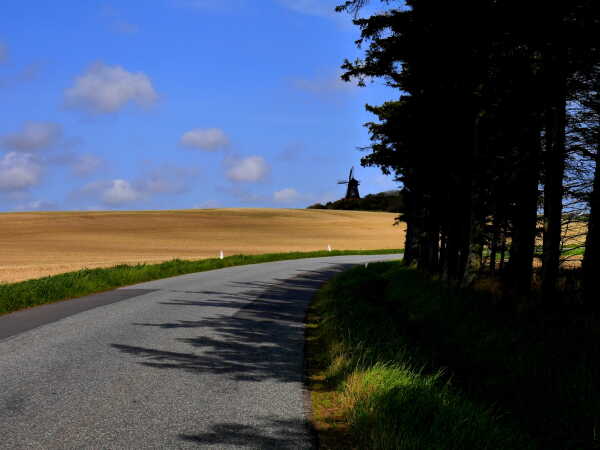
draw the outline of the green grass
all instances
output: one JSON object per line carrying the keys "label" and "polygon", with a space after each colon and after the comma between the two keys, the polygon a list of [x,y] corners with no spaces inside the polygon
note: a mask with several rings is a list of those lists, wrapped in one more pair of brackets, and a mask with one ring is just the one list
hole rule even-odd
{"label": "green grass", "polygon": [[256,255],[234,255],[221,259],[185,260],[176,259],[158,264],[120,265],[109,268],[87,269],[36,279],[7,284],[0,284],[0,314],[5,314],[29,307],[82,296],[138,283],[190,273],[241,265],[305,258],[348,255],[364,255],[401,253],[400,249],[387,250],[327,251],[280,253]]}
{"label": "green grass", "polygon": [[[311,314],[319,320],[310,324],[310,337],[318,342],[309,342],[310,360],[320,361],[323,376],[319,376],[319,386],[328,386],[337,393],[333,402],[328,396],[330,410],[341,410],[341,417],[336,418],[340,430],[339,420],[347,422],[350,437],[330,435],[337,429],[315,424],[321,433],[323,448],[403,449],[535,449],[535,444],[509,420],[501,418],[499,411],[491,405],[473,401],[461,391],[450,384],[449,378],[443,369],[430,363],[429,349],[421,349],[407,335],[403,322],[412,321],[418,323],[438,308],[434,303],[418,307],[411,301],[412,308],[399,310],[397,306],[409,297],[415,300],[432,293],[404,285],[404,281],[414,275],[412,271],[400,267],[398,263],[379,263],[354,269],[334,278],[319,293],[311,308]],[[317,405],[316,417],[323,415],[323,405]],[[319,399],[321,394],[313,389],[313,399]],[[343,446],[342,442],[352,442],[352,446]]]}
{"label": "green grass", "polygon": [[[574,305],[555,309],[518,299],[499,300],[491,293],[449,289],[446,285],[398,263],[380,263],[354,269],[334,279],[320,294],[316,304],[321,316],[321,327],[328,353],[328,379],[349,399],[347,417],[361,448],[498,448],[585,449],[600,448],[600,319]],[[529,441],[516,436],[529,436]]]}

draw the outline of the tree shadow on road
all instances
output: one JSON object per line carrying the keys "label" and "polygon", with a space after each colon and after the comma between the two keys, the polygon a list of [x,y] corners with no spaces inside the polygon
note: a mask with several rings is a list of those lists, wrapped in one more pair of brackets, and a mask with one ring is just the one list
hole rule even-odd
{"label": "tree shadow on road", "polygon": [[261,449],[305,449],[316,448],[316,443],[314,439],[307,441],[305,425],[302,421],[270,419],[262,419],[260,426],[253,426],[230,423],[223,423],[212,425],[209,431],[194,435],[183,434],[179,436],[183,440],[205,446],[220,446],[227,445]]}
{"label": "tree shadow on road", "polygon": [[173,300],[162,303],[167,305],[205,308],[211,307],[240,309],[234,315],[222,314],[196,321],[186,320],[164,323],[139,323],[135,325],[155,327],[159,329],[198,328],[201,334],[195,337],[175,338],[180,342],[188,344],[198,352],[173,352],[149,348],[112,343],[112,347],[128,354],[143,358],[142,365],[162,369],[179,369],[191,372],[227,375],[236,380],[257,382],[270,379],[286,382],[300,382],[303,376],[304,323],[306,307],[317,289],[334,274],[351,265],[337,265],[326,271],[307,271],[296,277],[269,282],[235,283],[236,287],[242,287],[246,290],[233,294],[227,292],[205,291],[198,292],[199,299]]}
{"label": "tree shadow on road", "polygon": [[[177,352],[120,344],[112,344],[113,348],[141,359],[140,364],[162,370],[175,369],[194,373],[219,374],[241,382],[260,382],[270,380],[285,383],[302,383],[304,376],[304,323],[307,305],[318,288],[333,275],[350,266],[338,264],[326,271],[304,272],[294,278],[277,280],[270,282],[236,283],[233,290],[242,290],[237,293],[211,291],[187,292],[193,298],[169,300],[163,304],[181,308],[183,319],[174,322],[134,324],[172,332],[178,329],[198,329],[198,335],[174,338],[192,347],[189,352]],[[180,439],[192,443],[213,448],[228,446],[239,446],[264,449],[273,448],[317,448],[306,419],[290,420],[278,418],[251,418],[249,423],[214,423],[208,430],[197,434],[179,434]],[[200,320],[188,320],[194,313],[188,308],[204,308],[208,307],[225,308],[234,314],[219,313]],[[283,418],[288,413],[282,411]]]}

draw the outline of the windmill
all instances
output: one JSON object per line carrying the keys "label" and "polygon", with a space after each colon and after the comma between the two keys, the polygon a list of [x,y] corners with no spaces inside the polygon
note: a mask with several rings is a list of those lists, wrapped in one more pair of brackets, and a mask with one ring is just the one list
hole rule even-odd
{"label": "windmill", "polygon": [[354,167],[352,167],[350,171],[349,177],[347,181],[346,180],[338,181],[338,184],[347,184],[347,189],[345,199],[359,199],[360,197],[358,187],[360,182],[354,178],[353,173]]}

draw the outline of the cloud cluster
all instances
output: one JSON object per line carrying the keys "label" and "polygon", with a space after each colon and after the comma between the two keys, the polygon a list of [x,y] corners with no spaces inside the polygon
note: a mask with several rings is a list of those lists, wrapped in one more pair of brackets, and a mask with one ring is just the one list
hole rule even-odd
{"label": "cloud cluster", "polygon": [[211,128],[205,129],[197,128],[184,133],[180,139],[180,145],[187,148],[211,151],[217,150],[225,147],[229,145],[229,139],[223,130],[218,128]]}
{"label": "cloud cluster", "polygon": [[[68,168],[74,176],[88,177],[105,166],[106,162],[94,154],[75,152],[76,140],[65,138],[61,124],[49,121],[27,121],[18,129],[11,133],[0,136],[0,146],[6,153],[0,153],[0,194],[14,202],[20,202],[15,208],[21,210],[51,209],[54,205],[43,200],[31,199],[29,190],[42,182],[43,175],[52,167]],[[142,107],[148,107],[156,103],[159,97],[151,80],[145,73],[129,71],[121,66],[97,62],[78,75],[64,92],[64,103],[66,107],[95,114],[105,114],[114,113],[132,104]],[[173,195],[182,193],[189,189],[191,180],[198,174],[196,170],[163,165],[155,168],[146,168],[136,177],[108,177],[86,184],[72,193],[73,198],[93,199],[95,204],[110,207],[119,207],[139,204],[159,195]],[[182,134],[178,144],[184,148],[208,151],[224,150],[224,177],[232,182],[231,189],[242,189],[250,183],[257,183],[268,178],[271,168],[264,157],[256,155],[241,156],[230,153],[230,139],[222,128],[194,128]],[[261,201],[291,202],[300,195],[293,189],[287,188],[267,197],[260,197]],[[108,12],[107,16],[119,32],[135,32],[137,28],[123,21],[117,13]],[[223,7],[221,2],[205,0],[193,0],[190,5],[199,8]],[[22,78],[32,79],[39,71],[39,66],[32,65],[23,72]],[[7,47],[0,42],[0,63],[8,57]],[[245,0],[227,3],[227,7],[244,4]],[[254,194],[243,193],[244,198],[259,199]]]}
{"label": "cloud cluster", "polygon": [[48,149],[57,146],[61,141],[63,134],[61,125],[52,122],[29,121],[24,123],[21,129],[14,133],[2,137],[1,140],[2,145],[10,150],[22,152],[35,152],[41,150]]}
{"label": "cloud cluster", "polygon": [[87,176],[96,171],[103,165],[103,160],[90,153],[79,154],[73,150],[81,140],[73,138],[65,138],[62,126],[58,123],[46,121],[26,121],[15,132],[0,136],[0,147],[7,150],[4,154],[0,153],[0,195],[2,199],[7,199],[11,202],[20,201],[13,209],[18,210],[46,210],[54,208],[56,204],[42,200],[29,200],[30,190],[41,184],[43,180],[43,176],[53,166],[70,168],[77,176]]}
{"label": "cloud cluster", "polygon": [[154,168],[144,170],[141,175],[132,181],[120,178],[109,180],[102,180],[89,183],[72,195],[76,198],[86,198],[102,204],[108,207],[120,207],[132,205],[149,200],[155,195],[168,194],[179,194],[189,189],[191,179],[198,174],[197,170],[189,168],[182,168],[165,164]]}
{"label": "cloud cluster", "polygon": [[[226,155],[224,161],[227,179],[236,183],[251,183],[263,181],[268,177],[271,169],[268,163],[263,157],[256,155],[245,157],[237,156],[230,154]],[[208,151],[214,151],[222,149],[227,149],[230,145],[230,139],[222,129],[218,128],[197,128],[186,132],[180,137],[179,146],[191,149],[198,149]],[[242,197],[246,198],[248,193],[244,193]]]}
{"label": "cloud cluster", "polygon": [[42,168],[31,154],[14,152],[9,152],[0,158],[0,191],[5,192],[12,192],[25,190],[39,183],[42,173]]}
{"label": "cloud cluster", "polygon": [[158,100],[158,96],[149,77],[141,72],[135,73],[129,72],[120,66],[112,66],[99,62],[89,67],[85,73],[76,79],[74,85],[65,91],[65,105],[72,108],[98,114],[115,112],[132,102],[142,107],[149,107]]}
{"label": "cloud cluster", "polygon": [[225,162],[229,167],[226,173],[229,180],[236,182],[255,182],[264,180],[270,174],[270,167],[262,156],[250,156],[245,158],[230,158]]}

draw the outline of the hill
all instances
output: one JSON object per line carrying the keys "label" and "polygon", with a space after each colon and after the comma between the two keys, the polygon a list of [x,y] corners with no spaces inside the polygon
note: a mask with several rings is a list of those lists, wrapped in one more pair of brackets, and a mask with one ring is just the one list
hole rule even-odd
{"label": "hill", "polygon": [[160,211],[62,212],[0,213],[0,247],[3,251],[0,266],[0,282],[17,281],[86,268],[105,267],[121,263],[158,262],[175,258],[192,259],[215,257],[222,249],[226,255],[319,250],[326,249],[328,244],[338,250],[381,249],[402,248],[404,228],[393,227],[395,214],[378,212],[275,209],[208,209],[202,210]]}

